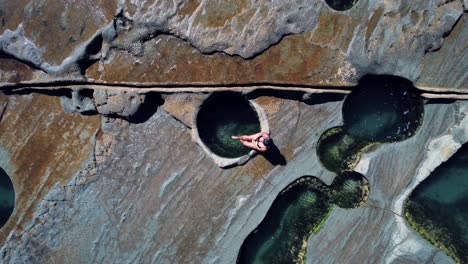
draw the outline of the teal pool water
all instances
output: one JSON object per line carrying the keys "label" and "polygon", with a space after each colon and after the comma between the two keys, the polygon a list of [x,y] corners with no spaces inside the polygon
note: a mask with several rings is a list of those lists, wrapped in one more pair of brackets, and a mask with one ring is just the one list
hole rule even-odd
{"label": "teal pool water", "polygon": [[250,149],[242,145],[239,140],[233,140],[230,136],[247,135],[257,133],[261,131],[258,115],[252,106],[241,94],[232,92],[223,92],[214,94],[204,102],[197,116],[197,125],[199,134],[201,139],[213,153],[223,157],[232,158],[240,157],[249,153]]}
{"label": "teal pool water", "polygon": [[424,105],[411,82],[400,77],[381,75],[363,77],[358,86],[354,88],[344,101],[342,112],[344,125],[340,127],[331,128],[323,133],[317,145],[317,154],[324,167],[331,171],[339,173],[346,170],[352,170],[360,160],[361,153],[369,147],[377,144],[405,140],[415,135],[422,123],[424,112]]}
{"label": "teal pool water", "polygon": [[306,252],[306,243],[310,235],[317,231],[324,222],[334,203],[345,208],[353,208],[360,205],[367,197],[369,192],[367,180],[357,172],[345,172],[337,177],[331,186],[326,186],[320,179],[310,176],[305,176],[300,178],[281,191],[263,220],[260,224],[245,240],[239,253],[237,263],[273,264],[278,263],[303,263]]}
{"label": "teal pool water", "polygon": [[10,178],[3,169],[0,168],[0,229],[7,222],[13,211],[15,203],[15,194],[14,190],[13,185]]}
{"label": "teal pool water", "polygon": [[345,11],[350,9],[356,4],[358,0],[325,0],[328,5],[332,8],[339,11]]}
{"label": "teal pool water", "polygon": [[457,153],[446,162],[440,166],[424,181],[416,188],[408,200],[405,207],[405,214],[410,224],[414,228],[424,237],[445,251],[459,262],[464,263],[468,263],[468,144],[465,144]]}

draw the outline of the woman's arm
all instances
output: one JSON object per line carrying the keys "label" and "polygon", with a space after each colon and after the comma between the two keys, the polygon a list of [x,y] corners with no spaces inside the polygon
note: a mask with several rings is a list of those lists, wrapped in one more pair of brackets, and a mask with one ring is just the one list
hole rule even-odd
{"label": "woman's arm", "polygon": [[259,147],[256,142],[252,141],[245,141],[241,140],[241,143],[245,146],[258,151],[261,152],[266,152],[267,150],[268,149],[264,146],[261,146]]}
{"label": "woman's arm", "polygon": [[253,149],[258,150],[258,148],[256,144],[257,143],[252,142],[254,141],[249,141],[241,140],[241,143],[245,146]]}
{"label": "woman's arm", "polygon": [[246,135],[247,140],[255,141],[256,140],[261,136],[263,132],[260,132],[255,134],[247,136]]}

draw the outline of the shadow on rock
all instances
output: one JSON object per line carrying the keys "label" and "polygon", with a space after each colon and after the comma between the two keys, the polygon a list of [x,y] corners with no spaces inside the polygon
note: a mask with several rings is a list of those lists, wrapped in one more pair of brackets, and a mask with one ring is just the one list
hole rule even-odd
{"label": "shadow on rock", "polygon": [[281,153],[277,146],[276,145],[272,145],[268,150],[267,152],[261,154],[265,159],[273,165],[279,165],[284,166],[288,163],[287,162],[285,158]]}
{"label": "shadow on rock", "polygon": [[438,104],[452,104],[456,102],[456,100],[452,99],[430,99],[426,100],[426,102],[427,105]]}
{"label": "shadow on rock", "polygon": [[308,94],[304,97],[303,101],[308,105],[314,105],[327,103],[332,102],[336,102],[341,101],[345,99],[345,95],[343,94],[342,94],[341,94],[321,93],[323,94]]}
{"label": "shadow on rock", "polygon": [[127,121],[131,123],[139,124],[145,122],[153,116],[156,112],[159,106],[163,105],[164,104],[164,100],[159,94],[151,92],[147,93],[144,101],[135,113],[129,117],[128,117]]}

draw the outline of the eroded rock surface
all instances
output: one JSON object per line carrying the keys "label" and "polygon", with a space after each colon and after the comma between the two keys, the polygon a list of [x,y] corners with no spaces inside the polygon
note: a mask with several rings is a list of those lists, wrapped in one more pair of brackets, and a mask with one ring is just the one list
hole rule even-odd
{"label": "eroded rock surface", "polygon": [[[23,18],[19,15],[6,19],[4,26],[6,30],[1,37],[1,49],[10,56],[29,63],[51,75],[67,79],[67,74],[74,73],[73,78],[83,78],[82,73],[93,79],[108,82],[204,83],[236,83],[267,82],[318,85],[348,85],[356,83],[362,75],[372,73],[400,75],[414,81],[420,76],[424,54],[436,51],[443,45],[444,37],[452,32],[453,27],[464,11],[461,1],[397,1],[393,3],[378,1],[360,1],[351,9],[345,12],[334,11],[324,1],[316,0],[285,2],[251,1],[235,1],[219,4],[208,1],[176,1],[156,0],[151,1],[123,1],[118,5],[112,1],[78,5],[72,10],[68,2],[62,3],[52,15],[48,13],[47,4],[40,2],[25,3]],[[15,32],[28,46],[15,42],[18,38],[8,38]],[[32,21],[32,14],[42,14],[43,22]],[[81,16],[75,23],[70,24],[71,16]],[[462,60],[462,69],[456,70],[463,74],[466,63]],[[8,9],[12,3],[4,3],[0,8]],[[33,79],[48,79],[42,73]],[[444,81],[441,86],[450,86],[450,82]],[[52,36],[57,40],[52,42],[47,40]],[[59,23],[49,23],[56,18]],[[37,26],[37,31],[29,32]]]}
{"label": "eroded rock surface", "polygon": [[73,196],[73,188],[67,185],[81,169],[84,161],[92,157],[94,146],[93,139],[99,128],[99,118],[67,114],[60,109],[60,98],[41,95],[15,96],[5,97],[3,94],[0,98],[2,109],[0,116],[0,157],[1,167],[9,174],[12,179],[16,194],[16,200],[15,209],[9,221],[0,232],[0,244],[23,235],[28,236],[30,229],[34,227],[31,221],[40,203],[54,204],[62,207],[61,202],[65,197],[45,198],[51,196],[55,189],[62,189],[69,196]]}
{"label": "eroded rock surface", "polygon": [[[313,175],[330,185],[336,175],[325,169],[316,157],[316,145],[321,134],[330,128],[342,125],[342,96],[310,94],[269,90],[251,92],[252,84],[278,84],[283,90],[293,85],[334,87],[355,85],[363,75],[376,73],[400,75],[422,86],[445,89],[460,95],[467,91],[466,28],[466,2],[441,0],[389,1],[360,0],[347,12],[335,11],[319,0],[275,1],[172,1],[164,0],[66,1],[27,0],[23,1],[0,1],[0,87],[27,81],[51,86],[37,94],[25,84],[17,91],[8,91],[0,96],[0,165],[12,178],[16,192],[16,207],[10,220],[0,231],[0,263],[100,262],[135,263],[234,263],[244,240],[258,225],[281,190],[300,176]],[[402,142],[386,144],[364,155],[356,169],[368,179],[371,187],[369,201],[359,208],[348,210],[334,208],[320,232],[309,237],[306,263],[374,262],[379,263],[451,263],[450,258],[409,229],[401,215],[403,202],[418,183],[468,139],[467,103],[463,101],[427,101],[423,128],[412,138]],[[191,139],[195,111],[208,95],[198,90],[222,85],[227,89],[235,86],[264,109],[273,138],[286,164],[259,155],[240,167],[222,169]],[[143,91],[150,83],[166,88],[193,87],[191,93],[156,94]],[[106,89],[93,89],[95,83],[106,83]],[[73,80],[79,82],[73,90],[65,86]],[[115,83],[127,83],[129,89],[121,90]]]}
{"label": "eroded rock surface", "polygon": [[[266,109],[278,147],[287,160],[286,166],[273,166],[260,155],[244,166],[225,170],[218,168],[197,145],[192,142],[188,128],[160,109],[144,124],[132,124],[120,119],[102,119],[102,131],[98,135],[94,151],[96,163],[82,161],[84,168],[69,181],[67,187],[83,178],[88,179],[61,202],[62,206],[52,211],[49,197],[40,203],[34,213],[33,232],[25,233],[12,232],[2,250],[3,260],[7,262],[30,260],[37,262],[60,261],[70,255],[78,262],[98,262],[112,259],[164,263],[202,262],[215,263],[233,263],[243,240],[259,223],[279,191],[295,179],[307,174],[316,175],[330,185],[335,175],[325,170],[317,159],[315,149],[318,138],[325,130],[341,123],[341,102],[308,105],[299,101],[262,96],[255,100]],[[352,258],[357,261],[372,258],[376,261],[383,261],[393,255],[392,239],[400,238],[396,223],[403,220],[394,214],[392,205],[411,183],[414,175],[425,157],[426,149],[432,139],[451,133],[453,127],[460,125],[467,106],[458,103],[450,105],[427,105],[424,127],[415,137],[406,141],[383,146],[363,159],[360,169],[369,180],[372,190],[369,202],[362,209],[334,210],[321,231],[309,241],[307,259],[328,261]],[[409,250],[407,255],[395,255],[396,260],[405,259],[409,262],[429,262],[435,257],[441,261],[451,261],[444,254],[413,234],[407,240],[420,244],[420,251]],[[67,194],[66,189],[56,186],[47,196],[62,197]],[[373,244],[355,243],[362,240],[353,236],[372,238]],[[419,162],[408,164],[408,158]],[[374,254],[376,249],[385,254]],[[24,238],[32,242],[24,243]]]}

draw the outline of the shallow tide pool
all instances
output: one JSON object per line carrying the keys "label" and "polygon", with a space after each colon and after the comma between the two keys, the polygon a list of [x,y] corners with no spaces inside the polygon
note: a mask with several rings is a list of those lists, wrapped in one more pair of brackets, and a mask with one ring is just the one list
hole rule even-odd
{"label": "shallow tide pool", "polygon": [[316,177],[310,176],[304,176],[298,179],[282,190],[275,200],[261,223],[245,240],[239,253],[237,263],[255,264],[296,263],[303,263],[306,253],[306,246],[309,236],[318,231],[335,204],[343,208],[354,208],[361,205],[367,198],[369,191],[368,183],[364,176],[356,172],[345,172],[336,177],[331,186],[326,185]]}
{"label": "shallow tide pool", "polygon": [[440,166],[424,181],[416,188],[408,200],[405,209],[405,213],[410,224],[414,228],[424,237],[437,246],[441,248],[458,261],[462,263],[468,263],[468,144],[466,144],[446,162]]}
{"label": "shallow tide pool", "polygon": [[354,88],[344,101],[342,112],[343,118],[343,126],[331,128],[323,133],[319,140],[317,147],[317,154],[324,167],[331,171],[339,173],[346,170],[351,170],[358,164],[361,155],[368,147],[383,143],[388,143],[405,140],[415,135],[422,124],[424,113],[424,106],[423,101],[418,95],[412,83],[400,77],[381,75],[363,77],[358,86]]}
{"label": "shallow tide pool", "polygon": [[305,253],[305,248],[302,246],[313,231],[325,217],[331,208],[329,192],[326,191],[328,187],[315,177],[306,176],[293,183],[280,193],[273,203],[270,209],[261,224],[246,238],[239,254],[237,262],[240,263],[258,264],[263,263],[290,263],[299,262]]}

